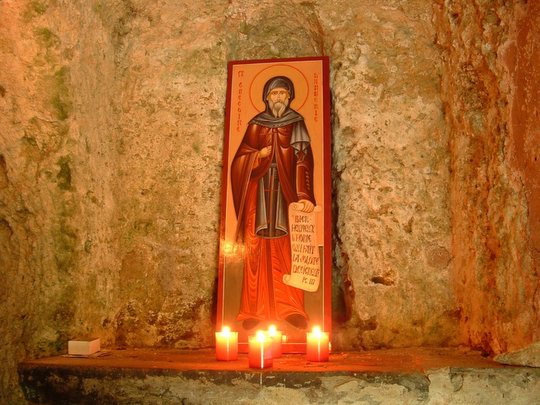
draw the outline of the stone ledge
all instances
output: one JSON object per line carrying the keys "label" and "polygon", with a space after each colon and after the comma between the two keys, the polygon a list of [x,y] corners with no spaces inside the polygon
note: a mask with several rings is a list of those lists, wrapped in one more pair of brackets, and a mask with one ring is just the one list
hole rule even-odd
{"label": "stone ledge", "polygon": [[52,357],[24,362],[19,365],[20,382],[27,399],[33,403],[52,404],[155,404],[288,403],[408,403],[412,404],[449,403],[477,404],[514,403],[531,404],[540,397],[540,369],[504,366],[482,357],[477,353],[446,349],[400,349],[353,353],[334,353],[328,363],[309,363],[303,355],[286,355],[275,361],[273,368],[264,370],[248,369],[246,355],[241,355],[236,362],[216,362],[212,350],[181,351],[173,350],[131,349],[109,351],[107,356],[91,358]]}

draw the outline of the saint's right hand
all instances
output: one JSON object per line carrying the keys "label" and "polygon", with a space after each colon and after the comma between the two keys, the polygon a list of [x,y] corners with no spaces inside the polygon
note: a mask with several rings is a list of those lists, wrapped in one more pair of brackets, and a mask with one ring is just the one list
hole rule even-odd
{"label": "saint's right hand", "polygon": [[259,157],[261,158],[265,158],[269,156],[271,154],[272,148],[271,146],[269,146],[262,148],[259,152]]}

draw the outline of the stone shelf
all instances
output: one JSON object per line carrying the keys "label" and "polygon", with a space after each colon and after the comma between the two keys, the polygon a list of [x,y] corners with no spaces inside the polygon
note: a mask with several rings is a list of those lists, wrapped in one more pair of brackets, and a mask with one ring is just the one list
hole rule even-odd
{"label": "stone shelf", "polygon": [[540,401],[540,369],[504,366],[482,357],[478,353],[453,349],[400,349],[359,352],[333,353],[328,363],[308,363],[302,354],[289,354],[275,360],[272,369],[256,370],[248,368],[247,355],[241,353],[237,361],[221,362],[214,360],[214,350],[129,349],[104,351],[106,355],[92,358],[76,358],[60,356],[27,361],[19,365],[21,385],[28,400],[33,403],[52,404],[209,404],[235,403],[254,404],[260,403],[289,404],[318,403],[347,403],[472,404],[531,404]]}

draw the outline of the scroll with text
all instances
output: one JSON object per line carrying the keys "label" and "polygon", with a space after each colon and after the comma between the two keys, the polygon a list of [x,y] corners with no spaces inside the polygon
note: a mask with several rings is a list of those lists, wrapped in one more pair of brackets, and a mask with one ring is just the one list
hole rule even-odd
{"label": "scroll with text", "polygon": [[321,260],[319,252],[319,246],[317,228],[317,215],[320,210],[318,206],[311,213],[301,212],[302,204],[292,203],[289,207],[289,219],[291,250],[291,275],[283,275],[283,282],[288,285],[310,292],[314,292],[318,290],[321,276]]}

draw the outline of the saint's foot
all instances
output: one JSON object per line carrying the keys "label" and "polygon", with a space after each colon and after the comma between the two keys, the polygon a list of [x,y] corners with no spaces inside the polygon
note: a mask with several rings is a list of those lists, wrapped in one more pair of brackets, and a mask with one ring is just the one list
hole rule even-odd
{"label": "saint's foot", "polygon": [[307,327],[307,319],[303,316],[299,314],[295,314],[288,316],[285,320],[297,328],[302,329],[306,329]]}
{"label": "saint's foot", "polygon": [[253,329],[258,323],[259,325],[259,320],[257,319],[252,318],[244,320],[242,324],[244,329],[247,330]]}

